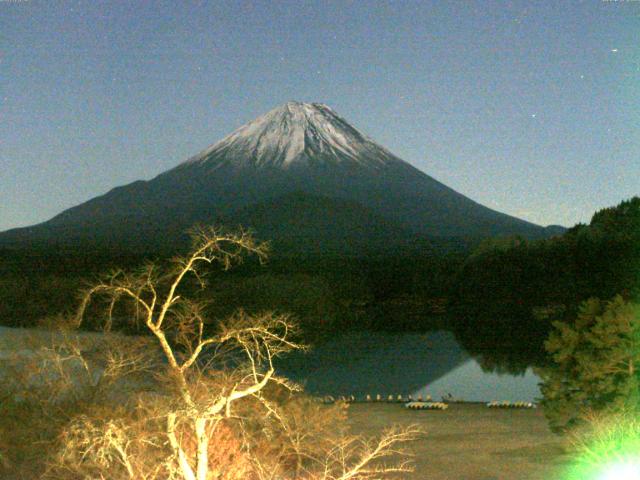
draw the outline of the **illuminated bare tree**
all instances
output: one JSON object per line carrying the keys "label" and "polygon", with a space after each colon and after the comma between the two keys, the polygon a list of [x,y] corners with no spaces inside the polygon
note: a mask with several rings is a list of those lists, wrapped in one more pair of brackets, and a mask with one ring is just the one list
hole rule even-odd
{"label": "illuminated bare tree", "polygon": [[[257,243],[247,233],[225,234],[213,229],[200,229],[194,235],[194,247],[189,255],[175,259],[169,273],[160,273],[154,264],[149,264],[134,275],[119,271],[87,291],[78,313],[78,322],[82,321],[89,302],[97,295],[108,298],[109,326],[116,303],[129,300],[137,308],[144,324],[157,340],[167,364],[167,376],[180,401],[166,415],[166,435],[182,478],[189,480],[207,480],[209,473],[209,443],[220,420],[232,417],[234,403],[249,396],[259,396],[268,383],[275,382],[289,386],[287,381],[275,375],[274,358],[284,352],[303,347],[291,339],[294,326],[287,316],[268,314],[252,317],[240,311],[226,322],[219,324],[216,333],[205,335],[206,322],[203,315],[204,305],[182,298],[179,291],[187,275],[191,275],[204,287],[203,265],[218,263],[226,269],[241,261],[244,253],[253,253],[263,260],[267,252],[266,245]],[[184,439],[195,440],[196,452],[188,452]],[[230,358],[237,362],[233,369],[224,369]],[[240,361],[237,353],[244,355],[244,361]]]}
{"label": "illuminated bare tree", "polygon": [[[415,438],[418,432],[413,428],[389,431],[376,441],[330,433],[330,422],[319,420],[329,413],[306,400],[297,407],[273,400],[273,389],[290,393],[299,387],[276,374],[274,359],[288,351],[305,348],[295,340],[297,328],[287,315],[268,313],[251,315],[241,310],[224,321],[212,322],[206,318],[206,304],[193,300],[193,286],[205,287],[206,266],[217,263],[227,270],[242,260],[244,254],[253,254],[263,261],[267,253],[266,245],[256,242],[248,233],[229,234],[208,228],[195,231],[191,254],[174,259],[168,269],[149,263],[136,272],[115,271],[84,293],[74,324],[78,328],[100,304],[106,308],[105,338],[112,339],[103,344],[92,342],[92,348],[62,342],[57,350],[49,351],[67,393],[74,386],[74,368],[84,371],[91,395],[83,397],[89,403],[66,423],[57,439],[58,448],[49,461],[48,478],[92,479],[97,478],[157,480],[225,480],[281,478],[317,480],[371,479],[408,471],[408,465],[401,460],[386,465],[384,461],[402,453],[395,445]],[[109,333],[126,305],[133,321],[138,322],[151,333],[152,344]],[[143,373],[153,381],[144,388],[138,377],[133,383],[133,391],[110,390],[121,378]],[[73,368],[62,367],[66,358],[73,358]],[[259,425],[251,429],[247,418]]]}

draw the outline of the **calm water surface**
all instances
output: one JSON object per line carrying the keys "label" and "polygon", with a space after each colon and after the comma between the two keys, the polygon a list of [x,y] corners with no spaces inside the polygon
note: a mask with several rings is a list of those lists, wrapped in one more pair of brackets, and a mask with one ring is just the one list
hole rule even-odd
{"label": "calm water surface", "polygon": [[455,398],[468,401],[506,400],[511,401],[534,401],[541,396],[538,385],[539,379],[529,368],[524,375],[499,374],[482,371],[480,365],[463,350],[450,332],[438,331],[425,334],[391,334],[375,332],[354,332],[339,337],[305,354],[295,354],[283,361],[280,366],[282,373],[304,384],[309,392],[321,395],[391,395],[431,395],[434,400],[440,400],[442,396],[450,394]]}
{"label": "calm water surface", "polygon": [[[511,401],[534,401],[541,396],[538,386],[539,378],[529,370],[521,376],[483,372],[479,364],[464,351],[450,332],[437,331],[425,334],[392,334],[376,332],[354,332],[343,335],[305,354],[297,353],[282,361],[278,366],[280,372],[306,386],[308,392],[319,395],[354,395],[361,397],[380,394],[385,398],[389,395],[431,395],[434,400],[439,400],[445,395],[451,394],[455,398],[468,401],[506,400]],[[0,327],[0,359],[4,352],[3,345],[13,351],[24,349],[21,340],[23,330]]]}

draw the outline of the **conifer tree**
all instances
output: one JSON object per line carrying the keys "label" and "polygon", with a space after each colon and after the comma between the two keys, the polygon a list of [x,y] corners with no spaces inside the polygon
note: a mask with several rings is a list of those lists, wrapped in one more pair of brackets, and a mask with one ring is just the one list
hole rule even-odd
{"label": "conifer tree", "polygon": [[628,302],[619,295],[607,302],[593,298],[582,303],[574,322],[555,322],[553,331],[544,345],[553,362],[546,367],[536,370],[543,381],[541,388],[545,413],[553,430],[564,431],[578,425],[585,414],[590,411],[602,412],[639,411],[640,327],[640,305]]}

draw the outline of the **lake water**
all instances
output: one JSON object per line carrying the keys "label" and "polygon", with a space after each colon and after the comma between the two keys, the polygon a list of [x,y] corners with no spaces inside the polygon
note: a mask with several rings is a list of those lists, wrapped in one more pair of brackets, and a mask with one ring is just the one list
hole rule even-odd
{"label": "lake water", "polygon": [[307,353],[293,355],[280,364],[281,372],[306,386],[307,391],[320,395],[354,395],[360,397],[380,394],[385,398],[389,395],[430,395],[435,400],[439,400],[445,395],[450,394],[455,398],[467,401],[534,401],[541,397],[538,385],[539,379],[530,369],[523,375],[500,374],[487,372],[459,346],[451,332],[438,331],[425,334],[393,334],[374,332],[354,332],[339,337]]}
{"label": "lake water", "polygon": [[[278,364],[279,372],[305,385],[308,392],[319,395],[354,395],[360,397],[380,394],[385,398],[389,395],[430,395],[435,401],[450,393],[453,397],[467,401],[534,401],[541,396],[538,386],[539,379],[529,370],[521,376],[483,372],[479,364],[462,349],[450,332],[438,331],[424,334],[394,334],[375,332],[355,332],[346,334],[304,354],[296,353]],[[28,348],[24,343],[24,330],[0,327],[0,359],[5,353],[3,345],[14,352]],[[46,332],[28,331],[46,338],[51,334]],[[88,340],[100,334],[84,334]]]}

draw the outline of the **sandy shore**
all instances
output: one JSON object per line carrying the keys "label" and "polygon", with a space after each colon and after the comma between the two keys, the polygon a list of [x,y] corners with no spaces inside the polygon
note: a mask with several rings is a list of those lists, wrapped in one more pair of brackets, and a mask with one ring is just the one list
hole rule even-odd
{"label": "sandy shore", "polygon": [[541,409],[490,409],[480,404],[454,404],[444,411],[417,411],[405,409],[402,404],[352,404],[349,409],[349,423],[352,432],[369,436],[379,434],[384,428],[394,424],[407,425],[416,423],[426,431],[424,438],[411,444],[411,449],[415,455],[416,471],[405,478],[413,480],[545,480],[563,478],[562,473],[568,463],[568,457],[562,449],[562,439],[550,432]]}

